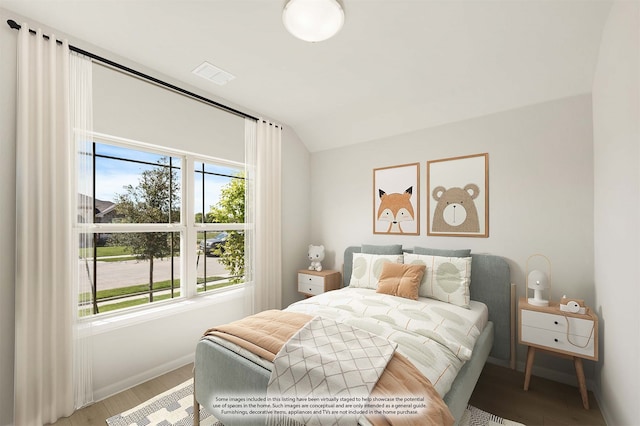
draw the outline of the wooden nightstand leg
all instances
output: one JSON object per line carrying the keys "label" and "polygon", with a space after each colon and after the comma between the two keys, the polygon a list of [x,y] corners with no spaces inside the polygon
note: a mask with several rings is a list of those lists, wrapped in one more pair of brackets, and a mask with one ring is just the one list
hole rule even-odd
{"label": "wooden nightstand leg", "polygon": [[524,390],[527,391],[529,387],[530,379],[533,365],[535,356],[535,348],[530,346],[528,348],[527,355],[527,359],[525,371],[525,375]]}
{"label": "wooden nightstand leg", "polygon": [[579,386],[580,393],[582,398],[583,405],[585,409],[589,409],[589,404],[585,378],[584,374],[582,358],[574,357],[573,359]]}

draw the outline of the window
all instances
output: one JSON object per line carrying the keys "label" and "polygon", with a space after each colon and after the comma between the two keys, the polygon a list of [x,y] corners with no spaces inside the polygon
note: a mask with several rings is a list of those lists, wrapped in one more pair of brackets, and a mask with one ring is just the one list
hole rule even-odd
{"label": "window", "polygon": [[154,147],[124,144],[120,141],[105,138],[86,144],[78,159],[78,199],[77,226],[79,238],[79,267],[82,289],[79,304],[81,316],[87,316],[111,312],[171,299],[181,298],[244,283],[244,165]]}

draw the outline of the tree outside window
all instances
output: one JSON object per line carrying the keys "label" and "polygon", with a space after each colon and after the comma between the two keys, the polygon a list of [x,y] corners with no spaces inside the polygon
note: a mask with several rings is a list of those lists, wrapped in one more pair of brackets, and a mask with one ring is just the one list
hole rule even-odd
{"label": "tree outside window", "polygon": [[[231,180],[226,186],[222,188],[218,204],[213,206],[207,216],[214,223],[244,223],[245,219],[245,184],[244,173],[240,173],[236,178]],[[244,232],[232,230],[228,231],[228,235],[224,244],[217,248],[215,254],[219,256],[219,260],[225,267],[235,281],[240,281],[245,272],[244,241]]]}
{"label": "tree outside window", "polygon": [[[180,221],[180,201],[179,194],[180,186],[178,177],[168,158],[164,157],[158,161],[158,167],[143,171],[136,186],[130,185],[125,186],[125,193],[115,195],[116,213],[124,223],[174,223]],[[112,244],[126,247],[127,251],[138,259],[149,262],[149,301],[153,303],[154,265],[154,259],[172,256],[179,251],[179,239],[174,233],[156,232],[139,232],[137,233],[119,233],[112,236]]]}

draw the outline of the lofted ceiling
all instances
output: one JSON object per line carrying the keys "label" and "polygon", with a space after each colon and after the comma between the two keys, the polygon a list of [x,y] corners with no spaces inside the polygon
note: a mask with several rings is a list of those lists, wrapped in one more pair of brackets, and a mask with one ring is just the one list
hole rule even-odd
{"label": "lofted ceiling", "polygon": [[[284,0],[139,0],[28,1],[0,0],[0,6],[159,72],[293,128],[310,152],[334,148],[591,91],[601,35],[612,2],[597,0],[343,0],[346,22],[338,36],[320,43],[307,43],[294,38],[282,27],[281,15]],[[221,87],[192,74],[192,70],[205,60],[237,77]]]}

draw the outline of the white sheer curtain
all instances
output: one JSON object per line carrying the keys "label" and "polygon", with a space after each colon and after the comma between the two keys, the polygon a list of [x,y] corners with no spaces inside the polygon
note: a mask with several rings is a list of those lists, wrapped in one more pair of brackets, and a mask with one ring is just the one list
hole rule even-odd
{"label": "white sheer curtain", "polygon": [[[93,194],[93,174],[89,172],[93,170],[93,159],[91,155],[93,142],[93,130],[92,63],[90,59],[72,52],[70,58],[70,113],[72,133],[73,137],[69,145],[68,158],[76,161],[71,169],[80,172],[74,175],[71,194],[72,216],[76,216],[78,229],[72,234],[73,241],[71,245],[72,258],[78,258],[78,245],[85,251],[79,264],[74,263],[73,298],[74,303],[80,303],[87,312],[91,309],[93,299],[92,284],[92,276],[88,267],[88,258],[93,256],[94,235],[83,231],[82,226],[93,222],[94,212],[91,204],[91,209],[84,208],[89,197],[80,198],[79,194]],[[93,402],[93,380],[92,329],[90,321],[80,321],[78,309],[74,308],[74,340],[73,365],[74,405],[76,409]]]}
{"label": "white sheer curtain", "polygon": [[282,298],[281,241],[281,127],[263,120],[245,119],[245,153],[247,159],[245,217],[248,227],[245,238],[245,249],[247,280],[247,314],[259,312],[264,310],[281,308]]}
{"label": "white sheer curtain", "polygon": [[78,296],[75,291],[74,256],[78,257],[78,243],[73,230],[75,197],[69,189],[74,187],[71,173],[74,151],[71,140],[69,84],[69,47],[66,41],[57,47],[53,33],[47,41],[39,29],[35,36],[30,35],[26,23],[18,33],[18,54],[16,156],[16,252],[15,305],[16,315],[15,336],[14,419],[16,424],[41,425],[71,414],[76,406],[74,394],[74,338]]}

